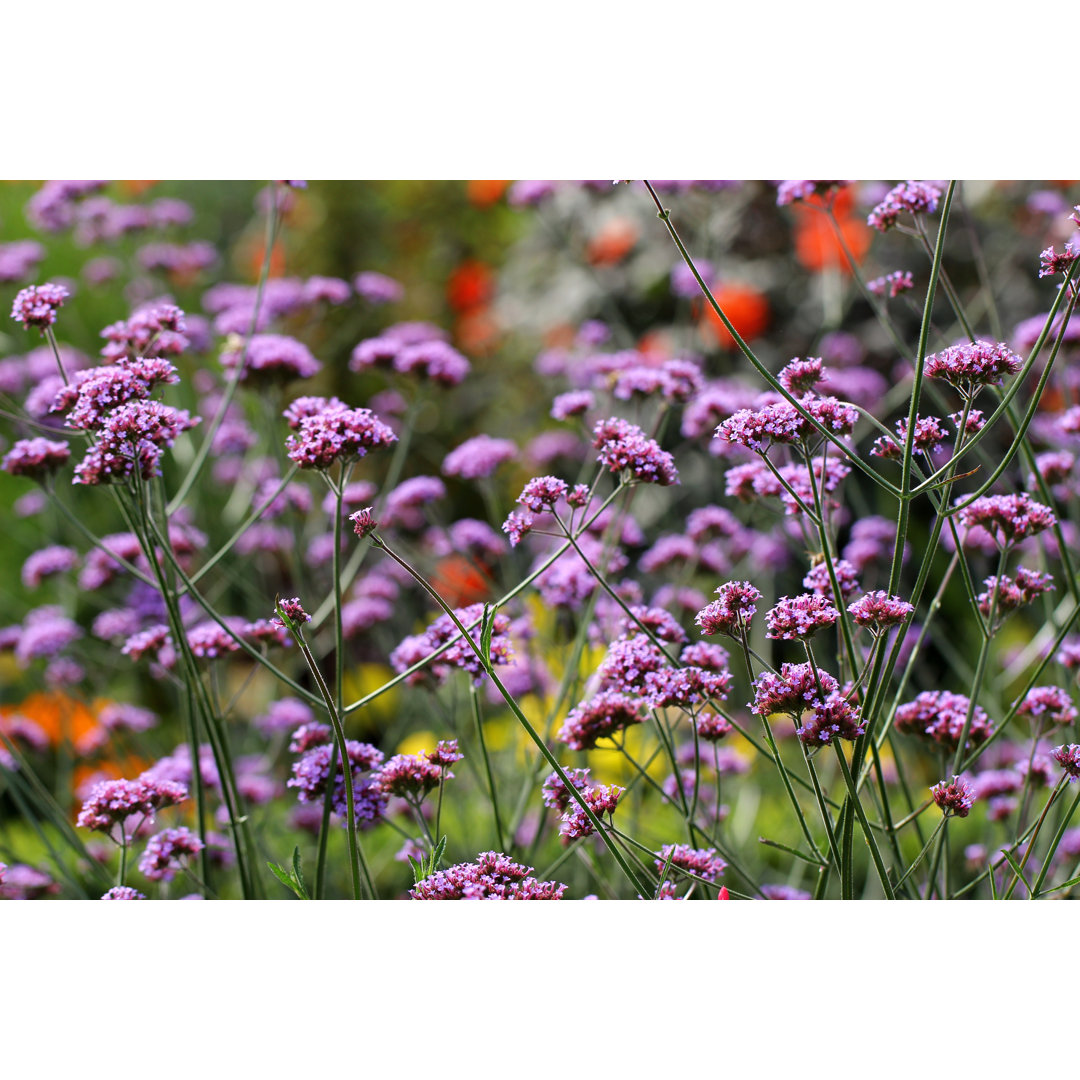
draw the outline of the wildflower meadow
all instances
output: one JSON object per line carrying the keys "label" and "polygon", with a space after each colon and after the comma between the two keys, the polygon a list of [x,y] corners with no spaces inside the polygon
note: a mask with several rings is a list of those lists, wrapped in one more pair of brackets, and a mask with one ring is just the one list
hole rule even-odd
{"label": "wildflower meadow", "polygon": [[0,190],[0,289],[10,317],[0,333],[4,612],[0,632],[0,898],[84,900],[1003,900],[1071,898],[1080,884],[1080,777],[1079,378],[1080,187],[1062,182],[688,181],[9,183]]}

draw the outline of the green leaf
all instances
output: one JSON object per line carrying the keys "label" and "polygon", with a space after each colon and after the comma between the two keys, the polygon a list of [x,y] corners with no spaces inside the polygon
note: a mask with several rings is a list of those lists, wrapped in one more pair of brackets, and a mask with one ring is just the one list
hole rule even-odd
{"label": "green leaf", "polygon": [[293,859],[293,874],[297,887],[298,895],[303,899],[310,899],[304,879],[300,854],[298,846],[294,848]]}
{"label": "green leaf", "polygon": [[496,610],[495,605],[485,602],[481,630],[481,653],[485,663],[490,662],[490,648],[493,631],[494,619]]}
{"label": "green leaf", "polygon": [[1030,887],[1026,879],[1024,878],[1022,870],[1015,860],[1008,851],[1002,849],[1002,854],[1013,870],[1020,882],[1022,882],[1030,895],[1031,891]]}

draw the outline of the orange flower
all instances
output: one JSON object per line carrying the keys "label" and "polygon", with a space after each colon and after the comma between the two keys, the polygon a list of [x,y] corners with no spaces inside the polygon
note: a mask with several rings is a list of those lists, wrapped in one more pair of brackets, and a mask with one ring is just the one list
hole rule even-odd
{"label": "orange flower", "polygon": [[[261,273],[266,250],[265,243],[262,239],[248,245],[249,254],[247,260],[250,276],[257,281]],[[285,269],[285,255],[283,242],[277,241],[271,251],[269,272],[268,276],[272,278],[283,276]]]}
{"label": "orange flower", "polygon": [[461,607],[487,600],[492,594],[490,577],[464,555],[454,554],[445,557],[436,564],[431,582],[432,585],[452,607]]}
{"label": "orange flower", "polygon": [[454,337],[463,351],[470,355],[477,356],[488,354],[497,345],[499,337],[499,328],[488,307],[481,307],[466,312],[457,320]]}
{"label": "orange flower", "polygon": [[42,729],[52,745],[56,746],[65,741],[74,746],[83,745],[85,740],[92,739],[99,730],[96,709],[92,709],[83,702],[59,691],[33,693],[19,704],[0,708],[0,719],[15,715],[21,715],[32,721]]}
{"label": "orange flower", "polygon": [[[769,302],[762,293],[748,285],[735,282],[717,283],[712,286],[713,296],[738,333],[745,341],[749,342],[760,336],[768,326],[770,315]],[[710,344],[717,344],[724,348],[733,348],[736,342],[707,302],[703,300],[699,303],[704,315],[699,325],[702,336]]]}
{"label": "orange flower", "polygon": [[469,180],[466,184],[466,192],[468,200],[477,207],[486,207],[494,204],[499,200],[511,182],[507,180]]}
{"label": "orange flower", "polygon": [[161,181],[155,180],[120,180],[116,182],[121,191],[126,195],[137,197],[156,186]]}
{"label": "orange flower", "polygon": [[[848,275],[852,272],[850,265],[832,224],[823,212],[811,208],[797,210],[798,216],[795,227],[795,246],[797,260],[808,270],[819,271],[828,266],[835,266]],[[857,263],[861,262],[869,248],[872,236],[870,228],[855,218],[838,215],[837,222],[846,246]]]}
{"label": "orange flower", "polygon": [[589,241],[586,248],[586,256],[593,265],[613,265],[622,261],[634,248],[638,240],[638,230],[632,221],[622,218],[614,218],[607,222]]}
{"label": "orange flower", "polygon": [[494,290],[494,280],[491,270],[486,264],[474,259],[465,259],[452,273],[447,285],[447,297],[450,304],[456,311],[465,312],[484,305],[490,300]]}

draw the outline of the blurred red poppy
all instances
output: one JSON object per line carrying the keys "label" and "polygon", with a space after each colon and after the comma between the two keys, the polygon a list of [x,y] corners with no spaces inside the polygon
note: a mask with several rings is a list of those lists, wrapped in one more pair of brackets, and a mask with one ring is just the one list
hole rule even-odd
{"label": "blurred red poppy", "polygon": [[638,240],[638,229],[629,219],[615,218],[607,222],[589,241],[586,248],[586,256],[593,265],[614,265],[621,261],[633,250]]}
{"label": "blurred red poppy", "polygon": [[486,304],[494,293],[494,277],[490,267],[476,259],[466,259],[452,272],[447,285],[447,297],[450,304],[456,311],[465,312]]}
{"label": "blurred red poppy", "polygon": [[494,204],[499,200],[511,182],[507,180],[469,180],[466,184],[466,192],[468,200],[474,205],[480,207],[486,207]]}
{"label": "blurred red poppy", "polygon": [[[737,332],[748,343],[761,335],[769,325],[770,313],[769,305],[765,295],[749,285],[733,282],[717,282],[712,288],[713,296]],[[699,326],[703,337],[711,344],[718,344],[725,349],[735,347],[734,339],[707,302],[702,300],[698,309],[703,313]]]}
{"label": "blurred red poppy", "polygon": [[462,607],[492,598],[492,583],[490,577],[468,558],[460,554],[452,554],[441,559],[435,566],[431,581],[432,587],[453,607]]}

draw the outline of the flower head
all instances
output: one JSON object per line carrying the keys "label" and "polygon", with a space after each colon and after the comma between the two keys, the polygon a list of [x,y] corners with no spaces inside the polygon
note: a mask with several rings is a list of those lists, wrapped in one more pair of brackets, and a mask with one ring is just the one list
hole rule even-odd
{"label": "flower head", "polygon": [[597,461],[614,474],[628,473],[634,480],[666,486],[678,483],[678,474],[672,455],[661,449],[658,443],[644,434],[639,427],[619,418],[612,418],[599,422],[594,429],[593,445],[598,451]]}
{"label": "flower head", "polygon": [[14,476],[22,476],[39,481],[55,472],[66,463],[70,456],[70,448],[68,443],[63,441],[55,441],[40,437],[16,441],[0,463],[0,469]]}
{"label": "flower head", "polygon": [[139,861],[139,869],[148,879],[156,881],[171,881],[175,875],[178,863],[184,858],[198,854],[204,847],[203,841],[186,827],[163,830],[150,838]]}
{"label": "flower head", "polygon": [[20,291],[15,298],[12,310],[12,318],[22,323],[26,329],[36,327],[42,331],[56,322],[56,312],[70,295],[69,291],[65,286],[47,283],[39,286],[30,286]]}
{"label": "flower head", "polygon": [[766,614],[767,638],[789,640],[803,640],[823,629],[834,625],[840,615],[832,603],[821,594],[805,593],[793,598],[784,597]]}
{"label": "flower head", "polygon": [[966,779],[954,776],[951,782],[942,781],[930,788],[935,804],[942,810],[945,817],[955,816],[960,817],[967,817],[976,797],[975,789]]}
{"label": "flower head", "polygon": [[929,183],[918,181],[905,181],[889,191],[881,202],[873,208],[867,219],[867,224],[879,231],[884,232],[896,225],[902,213],[933,213],[936,209],[942,193],[939,187]]}
{"label": "flower head", "polygon": [[357,536],[362,538],[370,534],[378,527],[378,523],[374,518],[371,506],[357,511],[349,515],[349,519],[353,524],[354,530]]}
{"label": "flower head", "polygon": [[410,890],[410,896],[417,900],[459,900],[482,899],[524,900],[561,900],[567,886],[553,881],[542,882],[530,876],[532,868],[514,862],[506,855],[494,852],[482,852],[474,863],[462,863],[437,872],[420,882]]}
{"label": "flower head", "polygon": [[1080,779],[1080,745],[1074,744],[1057,746],[1051,753],[1052,758],[1064,769],[1070,783]]}
{"label": "flower head", "polygon": [[369,450],[386,447],[397,441],[395,433],[370,410],[327,407],[321,411],[301,418],[295,435],[291,435],[286,439],[287,457],[302,468],[328,469],[336,462],[349,462],[366,455]]}
{"label": "flower head", "polygon": [[732,581],[716,589],[719,599],[712,602],[698,613],[695,620],[703,635],[723,634],[734,637],[740,637],[756,611],[756,601],[762,598],[762,594],[748,582]]}
{"label": "flower head", "polygon": [[896,596],[890,597],[886,592],[878,590],[868,593],[847,608],[848,612],[857,625],[870,628],[876,633],[881,633],[887,628],[901,624],[914,613],[914,607],[909,603]]}
{"label": "flower head", "polygon": [[927,357],[924,364],[925,377],[943,379],[967,397],[973,397],[983,387],[991,385],[1001,385],[1005,376],[1015,374],[1023,365],[1023,361],[1003,343],[994,343],[981,340],[972,343],[961,343]]}
{"label": "flower head", "polygon": [[1032,499],[1024,492],[1018,494],[986,496],[976,499],[959,512],[960,521],[966,530],[979,525],[989,533],[999,548],[1006,547],[1052,527],[1058,520],[1050,508]]}

